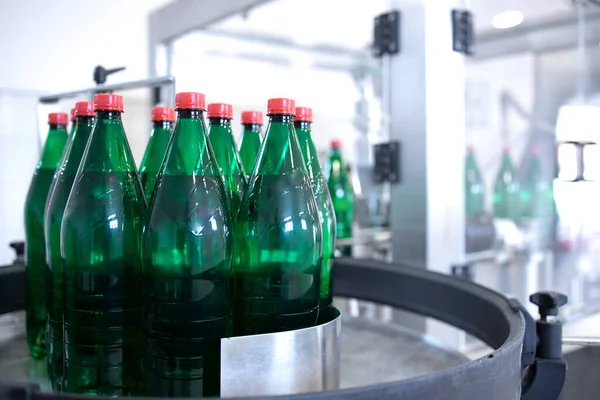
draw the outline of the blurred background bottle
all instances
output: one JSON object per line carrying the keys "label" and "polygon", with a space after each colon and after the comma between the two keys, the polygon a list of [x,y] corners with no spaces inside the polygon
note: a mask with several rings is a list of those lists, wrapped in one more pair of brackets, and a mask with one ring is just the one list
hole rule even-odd
{"label": "blurred background bottle", "polygon": [[322,238],[320,219],[308,173],[293,125],[295,106],[293,99],[279,98],[268,100],[269,123],[250,181],[250,185],[243,200],[235,226],[236,256],[234,268],[234,334],[239,335],[255,334],[303,328],[314,325],[318,316],[320,293]]}
{"label": "blurred background bottle", "polygon": [[25,224],[26,250],[25,254],[26,272],[26,331],[27,341],[31,354],[35,358],[43,358],[46,354],[46,322],[47,316],[45,279],[46,281],[46,248],[44,236],[44,211],[52,180],[62,155],[67,139],[67,125],[70,117],[65,113],[50,113],[48,117],[49,131],[41,157],[34,172],[25,203],[25,210],[24,214]]}
{"label": "blurred background bottle", "polygon": [[52,185],[53,189],[47,199],[45,214],[45,231],[47,264],[46,277],[47,303],[47,349],[48,353],[47,370],[52,389],[57,392],[62,391],[63,369],[63,286],[63,272],[60,248],[60,230],[65,207],[79,166],[85,150],[95,119],[94,107],[92,102],[85,101],[76,103],[74,110],[76,121],[75,128],[69,137],[61,162],[54,176]]}
{"label": "blurred background bottle", "polygon": [[140,176],[146,199],[149,201],[153,190],[158,172],[165,156],[167,147],[169,143],[175,119],[175,113],[173,108],[168,107],[158,106],[152,108],[152,121],[153,127],[151,133],[139,170]]}
{"label": "blurred background bottle", "polygon": [[246,174],[237,151],[231,128],[232,110],[231,104],[217,103],[208,104],[209,132],[209,137],[216,159],[220,174],[223,180],[227,194],[229,198],[230,209],[234,219],[237,215],[242,197],[247,187]]}
{"label": "blurred background bottle", "polygon": [[65,208],[61,231],[61,255],[63,259],[64,295],[65,373],[64,392],[109,396],[137,394],[141,393],[143,347],[142,342],[142,270],[140,257],[142,226],[146,210],[145,197],[129,145],[122,125],[123,97],[111,94],[97,94],[93,100],[97,118]]}
{"label": "blurred background bottle", "polygon": [[302,153],[307,166],[308,175],[314,192],[321,223],[322,231],[323,250],[321,262],[320,314],[327,314],[323,312],[332,305],[333,295],[333,284],[331,270],[333,263],[335,248],[336,233],[335,228],[335,213],[326,180],[322,171],[318,158],[318,154],[312,138],[312,109],[307,107],[296,107],[295,120],[294,125]]}
{"label": "blurred background bottle", "polygon": [[220,396],[220,339],[229,335],[231,323],[230,282],[232,250],[231,221],[227,196],[206,131],[202,112],[206,109],[204,94],[198,93],[179,93],[176,97],[178,120],[149,207],[149,217],[145,227],[143,255],[145,284],[145,341],[145,378],[146,394],[150,396],[185,397],[203,397]]}
{"label": "blurred background bottle", "polygon": [[[353,237],[354,207],[354,193],[347,167],[343,160],[341,149],[342,144],[340,140],[335,139],[331,141],[331,150],[329,159],[326,170],[329,191],[331,195],[336,217],[336,230],[337,238],[343,239]],[[342,246],[341,251],[344,256],[352,256],[352,250],[351,246]]]}
{"label": "blurred background bottle", "polygon": [[496,218],[507,219],[517,221],[519,217],[519,185],[516,179],[514,166],[510,156],[510,148],[504,147],[501,161],[501,165],[495,183],[493,197],[494,215]]}
{"label": "blurred background bottle", "polygon": [[468,146],[467,151],[467,155],[465,165],[465,196],[466,214],[469,216],[482,214],[485,210],[485,189],[479,167],[475,155],[473,146]]}
{"label": "blurred background bottle", "polygon": [[262,139],[261,133],[263,122],[263,114],[259,111],[243,111],[241,114],[243,129],[239,150],[240,158],[245,172],[248,177],[252,173],[253,167],[259,151]]}

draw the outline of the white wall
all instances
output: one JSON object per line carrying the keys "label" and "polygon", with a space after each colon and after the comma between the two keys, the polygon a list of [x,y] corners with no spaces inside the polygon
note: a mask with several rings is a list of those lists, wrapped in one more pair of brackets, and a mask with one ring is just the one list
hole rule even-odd
{"label": "white wall", "polygon": [[[147,13],[171,0],[125,0],[82,1],[70,0],[51,1],[43,0],[21,0],[2,2],[0,33],[0,53],[2,57],[0,64],[0,266],[9,263],[15,258],[7,245],[10,241],[23,239],[23,204],[38,154],[38,143],[36,125],[36,99],[39,94],[72,90],[94,85],[93,68],[100,64],[106,67],[127,66],[126,70],[108,79],[110,83],[147,78]],[[148,135],[150,110],[148,92],[125,93],[125,125],[136,160],[140,161]],[[67,111],[72,107],[69,101],[52,107],[44,107],[40,113],[41,120],[48,111]]]}

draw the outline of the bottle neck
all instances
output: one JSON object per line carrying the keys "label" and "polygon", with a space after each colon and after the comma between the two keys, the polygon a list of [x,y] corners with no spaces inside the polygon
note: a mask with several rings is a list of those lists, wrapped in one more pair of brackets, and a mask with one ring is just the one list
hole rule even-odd
{"label": "bottle neck", "polygon": [[199,109],[178,109],[178,119],[201,119],[203,115],[203,111]]}
{"label": "bottle neck", "polygon": [[76,123],[79,124],[89,124],[94,122],[95,118],[94,116],[77,116],[76,119]]}
{"label": "bottle neck", "polygon": [[308,121],[294,121],[294,124],[295,128],[300,129],[306,130],[310,130],[311,128],[312,123]]}
{"label": "bottle neck", "polygon": [[157,128],[162,129],[169,130],[171,129],[173,125],[173,121],[160,120],[158,121],[153,121],[153,128]]}
{"label": "bottle neck", "polygon": [[49,130],[62,130],[66,131],[67,127],[67,125],[63,124],[49,124]]}
{"label": "bottle neck", "polygon": [[243,130],[246,131],[254,132],[259,133],[261,132],[261,129],[262,125],[256,124],[242,124],[243,126]]}
{"label": "bottle neck", "polygon": [[199,109],[178,109],[178,118],[176,122],[167,154],[166,154],[164,175],[192,175],[200,172],[196,169],[201,166],[199,163],[200,157],[204,157],[206,153],[206,127],[203,116],[203,111]]}
{"label": "bottle neck", "polygon": [[231,125],[231,119],[218,117],[209,117],[209,124],[212,125],[216,125],[224,127],[227,127]]}
{"label": "bottle neck", "polygon": [[502,167],[505,168],[512,168],[512,161],[509,154],[508,153],[504,153],[502,159]]}
{"label": "bottle neck", "polygon": [[293,115],[289,114],[271,114],[270,117],[270,122],[289,123],[293,123]]}
{"label": "bottle neck", "polygon": [[121,111],[113,110],[96,110],[96,114],[98,119],[121,120]]}

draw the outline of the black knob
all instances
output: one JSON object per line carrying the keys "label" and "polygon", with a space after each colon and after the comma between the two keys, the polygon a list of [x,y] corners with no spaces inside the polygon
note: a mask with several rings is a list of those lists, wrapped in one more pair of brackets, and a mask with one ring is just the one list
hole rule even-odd
{"label": "black knob", "polygon": [[93,73],[94,80],[98,86],[105,83],[108,76],[108,75],[121,71],[125,69],[125,67],[120,67],[111,69],[107,69],[102,66],[96,66],[94,70],[94,75]]}
{"label": "black knob", "polygon": [[18,257],[24,256],[25,248],[25,243],[23,242],[12,242],[8,245],[15,250],[17,258]]}
{"label": "black knob", "polygon": [[531,295],[529,299],[534,304],[538,306],[540,315],[543,320],[548,316],[557,316],[560,307],[566,304],[569,298],[564,294],[552,291],[548,291],[546,292],[538,292]]}

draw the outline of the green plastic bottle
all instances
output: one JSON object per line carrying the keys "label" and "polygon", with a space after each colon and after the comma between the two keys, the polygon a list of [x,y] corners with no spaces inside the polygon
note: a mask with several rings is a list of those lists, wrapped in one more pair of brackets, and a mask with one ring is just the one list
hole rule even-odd
{"label": "green plastic bottle", "polygon": [[312,117],[312,109],[307,107],[296,107],[296,112],[294,125],[308,172],[315,197],[320,218],[322,230],[323,252],[321,262],[320,314],[332,305],[333,295],[333,284],[331,272],[335,252],[336,228],[335,212],[327,184],[318,159],[318,154],[311,135]]}
{"label": "green plastic bottle", "polygon": [[322,234],[319,214],[307,169],[293,124],[295,105],[293,100],[285,98],[268,100],[268,113],[270,121],[235,225],[236,257],[234,268],[234,334],[239,335],[257,334],[309,327],[316,323],[319,312],[322,245]]}
{"label": "green plastic bottle", "polygon": [[248,177],[252,172],[260,147],[262,139],[261,133],[263,122],[263,114],[259,111],[242,111],[241,117],[243,128],[242,136],[239,149],[240,158],[244,169]]}
{"label": "green plastic bottle", "polygon": [[65,208],[61,229],[61,256],[63,261],[64,297],[64,341],[65,351],[63,392],[110,396],[141,394],[143,342],[142,319],[143,290],[142,285],[141,248],[142,225],[145,217],[146,204],[142,187],[132,154],[122,125],[123,97],[115,94],[97,94],[94,98],[94,107],[97,117]]}
{"label": "green plastic bottle", "polygon": [[528,218],[549,220],[554,218],[554,201],[552,180],[543,176],[541,161],[539,157],[539,147],[533,147],[531,151],[531,157],[529,161],[525,176],[520,186],[521,192],[521,218]]}
{"label": "green plastic bottle", "polygon": [[77,120],[74,124],[75,128],[70,136],[60,164],[55,173],[52,185],[53,189],[47,200],[45,214],[45,230],[47,263],[46,278],[48,316],[47,321],[47,347],[48,351],[47,370],[52,389],[56,392],[62,391],[64,357],[63,356],[63,272],[60,248],[60,230],[65,206],[95,120],[95,115],[93,103],[88,101],[76,102],[75,115]]}
{"label": "green plastic bottle", "polygon": [[217,103],[208,104],[209,132],[209,137],[216,159],[221,177],[222,177],[229,200],[232,216],[236,217],[238,212],[241,200],[247,187],[246,174],[237,151],[231,128],[232,108],[231,104]]}
{"label": "green plastic bottle", "polygon": [[[335,139],[331,141],[331,152],[327,167],[328,188],[331,195],[336,217],[336,228],[337,238],[351,238],[353,234],[354,206],[354,193],[348,171],[342,157],[340,140]],[[346,256],[351,256],[351,246],[343,246],[341,249],[342,254]]]}
{"label": "green plastic bottle", "polygon": [[147,201],[149,201],[155,184],[156,178],[165,155],[170,140],[175,119],[175,113],[173,108],[160,106],[152,107],[152,120],[153,126],[149,141],[140,165],[139,173]]}
{"label": "green plastic bottle", "polygon": [[494,215],[496,218],[509,219],[516,221],[519,217],[519,185],[516,179],[514,167],[510,155],[510,148],[504,147],[500,169],[497,176],[494,187],[493,203],[494,209]]}
{"label": "green plastic bottle", "polygon": [[145,285],[145,377],[146,395],[154,397],[203,397],[220,396],[220,339],[230,335],[232,314],[230,292],[232,249],[233,242],[228,198],[207,133],[202,113],[206,108],[204,95],[199,93],[177,93],[176,100],[178,119],[149,206],[149,217],[145,227],[143,252]]}
{"label": "green plastic bottle", "polygon": [[482,178],[474,152],[473,146],[469,146],[467,149],[467,155],[465,165],[465,195],[466,215],[477,215],[483,213],[485,210],[485,189]]}
{"label": "green plastic bottle", "polygon": [[49,131],[41,157],[34,172],[25,203],[24,215],[26,243],[25,259],[26,267],[26,338],[32,357],[40,359],[46,357],[46,321],[47,317],[46,298],[46,248],[44,234],[44,216],[45,206],[54,174],[62,155],[67,139],[67,125],[70,117],[65,113],[50,113],[48,117]]}

